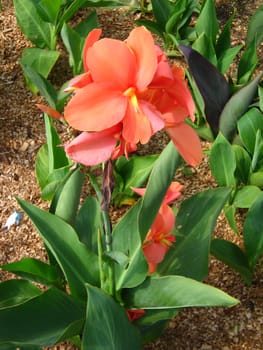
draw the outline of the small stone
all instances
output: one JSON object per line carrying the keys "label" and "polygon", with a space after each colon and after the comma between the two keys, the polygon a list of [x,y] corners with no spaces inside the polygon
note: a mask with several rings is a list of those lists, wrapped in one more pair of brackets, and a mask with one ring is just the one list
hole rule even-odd
{"label": "small stone", "polygon": [[20,148],[19,149],[20,152],[24,152],[27,151],[28,147],[29,147],[29,143],[28,142],[24,142]]}

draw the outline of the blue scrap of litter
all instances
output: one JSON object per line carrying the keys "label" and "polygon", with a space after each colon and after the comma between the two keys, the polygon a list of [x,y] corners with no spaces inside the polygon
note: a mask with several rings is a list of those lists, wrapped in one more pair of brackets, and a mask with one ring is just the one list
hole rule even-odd
{"label": "blue scrap of litter", "polygon": [[15,212],[11,214],[8,218],[4,227],[7,228],[8,231],[12,225],[18,226],[19,225],[21,220],[22,220],[23,214],[21,212],[13,211]]}

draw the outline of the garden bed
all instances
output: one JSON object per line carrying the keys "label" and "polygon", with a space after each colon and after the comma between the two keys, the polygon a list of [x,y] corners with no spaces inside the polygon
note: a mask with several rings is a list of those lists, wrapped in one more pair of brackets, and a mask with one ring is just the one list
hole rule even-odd
{"label": "garden bed", "polygon": [[[0,14],[0,128],[1,135],[0,152],[0,218],[1,222],[0,243],[0,264],[16,261],[23,257],[34,257],[46,260],[45,251],[38,235],[27,217],[24,217],[19,226],[12,226],[8,231],[4,229],[4,225],[9,215],[18,208],[15,198],[17,196],[43,208],[47,207],[47,203],[41,201],[39,188],[37,184],[34,171],[35,157],[38,149],[45,141],[45,133],[43,119],[35,104],[43,100],[31,94],[25,86],[22,72],[18,62],[21,56],[22,49],[31,45],[21,33],[16,21],[13,6],[11,0],[2,0],[3,10]],[[230,349],[237,350],[243,349],[260,350],[263,346],[263,276],[262,261],[258,266],[251,286],[245,286],[240,276],[235,272],[215,259],[211,258],[209,276],[206,282],[223,290],[232,296],[240,300],[240,304],[230,309],[220,308],[199,309],[195,308],[181,311],[177,317],[170,322],[170,326],[162,337],[154,343],[147,345],[144,349],[181,349],[226,350]],[[237,16],[234,22],[233,42],[238,43],[244,40],[248,19],[259,5],[261,1],[218,1],[218,12],[222,23],[228,18],[233,6],[237,7]],[[119,11],[100,11],[99,19],[105,36],[121,39],[125,38],[133,25],[132,17],[123,10]],[[202,164],[193,170],[193,175],[178,174],[176,179],[185,185],[183,199],[201,190],[216,186],[209,170],[208,159],[204,158]],[[220,216],[216,229],[215,236],[222,238],[226,238],[240,245],[239,238],[230,229],[224,218]],[[68,73],[64,68],[62,59],[52,75],[52,79],[59,84],[63,83]],[[160,139],[154,139],[149,146],[152,152],[160,152],[160,147],[166,140],[161,134]],[[0,280],[4,280],[8,275],[0,271]],[[203,143],[204,149],[209,147],[209,143]],[[51,349],[68,349],[63,346]]]}

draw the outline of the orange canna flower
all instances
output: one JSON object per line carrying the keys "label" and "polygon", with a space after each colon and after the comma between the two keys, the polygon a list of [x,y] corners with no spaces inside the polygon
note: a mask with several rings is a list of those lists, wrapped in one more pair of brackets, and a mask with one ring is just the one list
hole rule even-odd
{"label": "orange canna flower", "polygon": [[[172,210],[168,204],[180,197],[182,188],[184,186],[177,182],[172,182],[165,196],[162,204],[155,219],[151,228],[147,234],[145,238],[142,246],[143,252],[148,263],[148,273],[150,274],[156,271],[158,263],[162,261],[175,240],[175,236],[171,235],[175,224],[175,218],[174,214]],[[144,195],[146,188],[132,188],[136,193],[140,195]]]}
{"label": "orange canna flower", "polygon": [[[175,66],[171,68],[166,57],[160,48],[154,44],[152,34],[143,26],[132,30],[128,38],[124,41],[107,38],[100,39],[101,29],[93,29],[86,39],[83,56],[83,60],[85,73],[71,80],[67,91],[74,90],[73,96],[65,108],[64,115],[65,119],[73,128],[90,134],[98,133],[88,138],[86,134],[85,139],[100,139],[99,147],[92,146],[93,155],[91,160],[84,160],[84,143],[77,140],[65,146],[70,155],[73,145],[75,159],[80,159],[83,164],[92,163],[97,164],[110,158],[114,159],[135,149],[138,143],[146,144],[154,133],[165,128],[183,157],[191,165],[195,165],[200,162],[202,155],[199,138],[191,127],[184,122],[187,117],[194,119],[194,103],[186,83],[183,70]],[[110,144],[108,131],[115,127],[119,129],[118,136],[112,134]],[[103,137],[105,131],[107,136],[104,150],[103,146]],[[115,138],[115,146],[113,146],[113,138]],[[78,150],[82,156],[77,156]],[[91,153],[87,151],[87,156]]]}

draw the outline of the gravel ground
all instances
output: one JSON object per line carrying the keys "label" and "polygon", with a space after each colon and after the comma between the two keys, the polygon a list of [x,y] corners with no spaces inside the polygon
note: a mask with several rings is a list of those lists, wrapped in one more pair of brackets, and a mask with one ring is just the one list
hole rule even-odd
{"label": "gravel ground", "polygon": [[[18,196],[42,208],[46,207],[46,203],[41,202],[39,189],[36,180],[34,170],[35,157],[38,149],[45,141],[45,134],[43,120],[35,105],[41,98],[32,95],[26,88],[18,61],[24,48],[30,46],[29,42],[25,39],[17,25],[11,0],[2,0],[3,10],[0,14],[0,131],[1,135],[0,152],[0,222],[2,228],[0,232],[0,264],[18,260],[23,257],[35,257],[45,260],[45,254],[42,243],[28,219],[24,217],[20,225],[5,232],[3,228],[7,218],[17,206],[14,196]],[[244,285],[241,279],[237,274],[221,263],[211,258],[209,276],[206,282],[220,288],[240,300],[240,304],[231,309],[217,308],[200,309],[194,308],[182,311],[177,318],[171,321],[169,327],[163,336],[154,343],[145,346],[145,350],[170,350],[174,349],[181,350],[195,349],[210,350],[239,350],[243,349],[258,350],[263,350],[263,273],[262,262],[258,267],[252,285],[248,287]],[[218,12],[222,23],[229,15],[234,5],[238,11],[234,24],[233,37],[233,43],[243,42],[248,18],[263,1],[218,1]],[[126,37],[133,24],[131,15],[118,11],[101,11],[99,18],[105,35],[122,39]],[[185,184],[184,198],[203,189],[215,186],[209,170],[207,159],[205,157],[203,163],[194,170],[192,177],[187,177],[182,174],[178,174],[178,180]],[[215,233],[216,236],[229,239],[240,245],[238,237],[231,232],[223,217],[219,217]],[[64,57],[52,75],[53,82],[60,84],[65,78],[65,73],[61,73],[61,67]],[[159,152],[164,139],[152,141],[149,149]],[[65,349],[69,350],[74,348],[65,344],[51,348],[59,350]],[[6,279],[8,275],[0,271],[0,280]],[[208,148],[210,144],[204,144],[204,148]]]}

